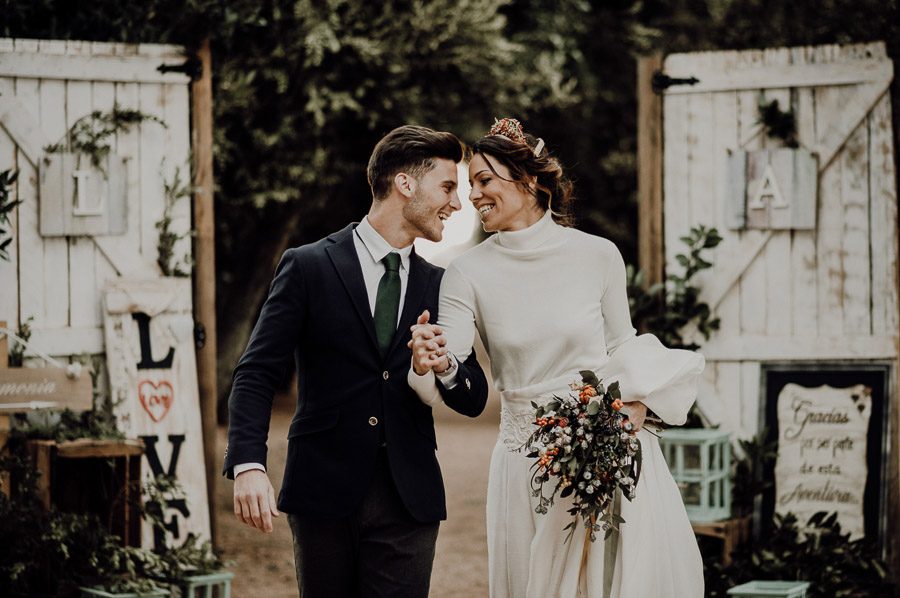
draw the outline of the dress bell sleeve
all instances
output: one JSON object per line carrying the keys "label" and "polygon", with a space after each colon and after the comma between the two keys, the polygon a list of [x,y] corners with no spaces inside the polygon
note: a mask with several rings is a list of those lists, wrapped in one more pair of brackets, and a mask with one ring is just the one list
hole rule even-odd
{"label": "dress bell sleeve", "polygon": [[[438,324],[442,329],[447,341],[447,350],[456,357],[459,364],[465,363],[473,350],[475,330],[475,317],[474,313],[475,297],[473,288],[469,282],[452,262],[445,272],[441,282],[438,310]],[[408,383],[423,403],[433,406],[443,402],[443,398],[436,383],[436,377],[432,371],[419,376],[411,366],[408,375]]]}
{"label": "dress bell sleeve", "polygon": [[699,379],[705,366],[705,358],[700,354],[692,351],[665,348],[654,334],[637,335],[631,321],[626,286],[626,272],[624,262],[617,248],[612,245],[609,258],[607,283],[601,302],[609,360],[601,369],[601,377],[607,384],[618,380],[623,402],[641,401],[669,425],[681,425],[685,423],[689,411],[696,398]]}

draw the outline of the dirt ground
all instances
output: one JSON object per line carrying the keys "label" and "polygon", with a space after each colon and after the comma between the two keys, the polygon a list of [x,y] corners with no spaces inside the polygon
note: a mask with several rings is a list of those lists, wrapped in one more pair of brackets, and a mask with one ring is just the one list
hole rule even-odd
{"label": "dirt ground", "polygon": [[[485,504],[490,454],[497,437],[499,411],[496,401],[492,401],[482,416],[473,420],[456,414],[444,407],[435,410],[438,445],[438,455],[446,486],[448,518],[441,526],[438,540],[430,595],[435,598],[487,596],[487,565],[485,519]],[[259,595],[275,598],[297,597],[297,592],[292,553],[291,533],[285,516],[276,520],[275,531],[269,536],[238,523],[233,514],[232,482],[222,479],[217,488],[217,509],[218,543],[225,559],[233,561],[231,569],[235,574],[232,593],[237,598]],[[277,493],[282,477],[287,442],[286,436],[293,410],[290,397],[284,396],[276,401],[269,437],[269,472]],[[219,447],[225,447],[225,428],[219,429]]]}

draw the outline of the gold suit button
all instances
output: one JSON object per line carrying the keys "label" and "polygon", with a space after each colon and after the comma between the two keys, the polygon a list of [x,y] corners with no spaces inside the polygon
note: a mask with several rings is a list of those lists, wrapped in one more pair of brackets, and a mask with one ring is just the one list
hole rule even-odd
{"label": "gold suit button", "polygon": [[375,416],[371,417],[368,420],[369,425],[374,427],[375,426],[378,424],[378,420]]}

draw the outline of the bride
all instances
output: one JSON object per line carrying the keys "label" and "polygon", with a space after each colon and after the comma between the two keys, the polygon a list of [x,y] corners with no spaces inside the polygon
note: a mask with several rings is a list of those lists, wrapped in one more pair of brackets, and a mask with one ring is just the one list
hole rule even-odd
{"label": "bride", "polygon": [[[442,280],[437,325],[428,324],[428,313],[423,313],[412,332],[413,364],[408,381],[422,401],[431,405],[444,401],[453,409],[469,385],[465,364],[477,330],[490,357],[493,379],[501,398],[501,431],[492,455],[487,498],[487,523],[490,594],[492,598],[647,598],[656,597],[691,598],[703,596],[702,560],[681,498],[654,435],[641,428],[648,408],[668,424],[683,424],[696,395],[696,382],[705,365],[701,354],[665,348],[653,335],[636,335],[630,319],[624,262],[613,242],[572,229],[566,215],[573,191],[557,160],[549,155],[542,140],[526,135],[515,119],[502,119],[474,146],[469,168],[471,200],[481,216],[485,231],[497,233],[451,262]],[[617,499],[623,523],[618,533],[590,544],[582,532],[565,541],[571,499],[558,499],[548,514],[540,515],[530,485],[532,461],[519,449],[533,430],[533,402],[565,392],[579,370],[592,369],[607,383],[618,379],[626,412],[637,428],[643,454],[643,468],[633,500]]]}

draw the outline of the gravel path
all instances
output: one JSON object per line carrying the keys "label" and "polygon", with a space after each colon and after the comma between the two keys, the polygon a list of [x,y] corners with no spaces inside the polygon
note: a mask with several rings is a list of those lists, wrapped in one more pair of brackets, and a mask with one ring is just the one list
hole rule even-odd
{"label": "gravel path", "polygon": [[[496,400],[492,400],[484,414],[475,420],[460,416],[443,407],[435,410],[439,455],[447,493],[448,520],[442,524],[438,540],[430,595],[434,598],[469,597],[487,596],[487,568],[485,522],[485,502],[490,454],[496,440],[499,415]],[[275,531],[269,536],[240,524],[233,515],[232,482],[224,480],[218,485],[217,498],[218,545],[223,549],[224,559],[234,561],[230,569],[236,574],[233,584],[233,595],[237,598],[264,594],[270,598],[296,598],[297,593],[292,554],[291,534],[285,517],[276,520]],[[283,396],[277,400],[270,429],[269,454],[270,476],[277,490],[282,476],[287,443],[286,436],[293,409],[290,398]],[[219,432],[219,447],[225,446],[225,431],[223,427]]]}

